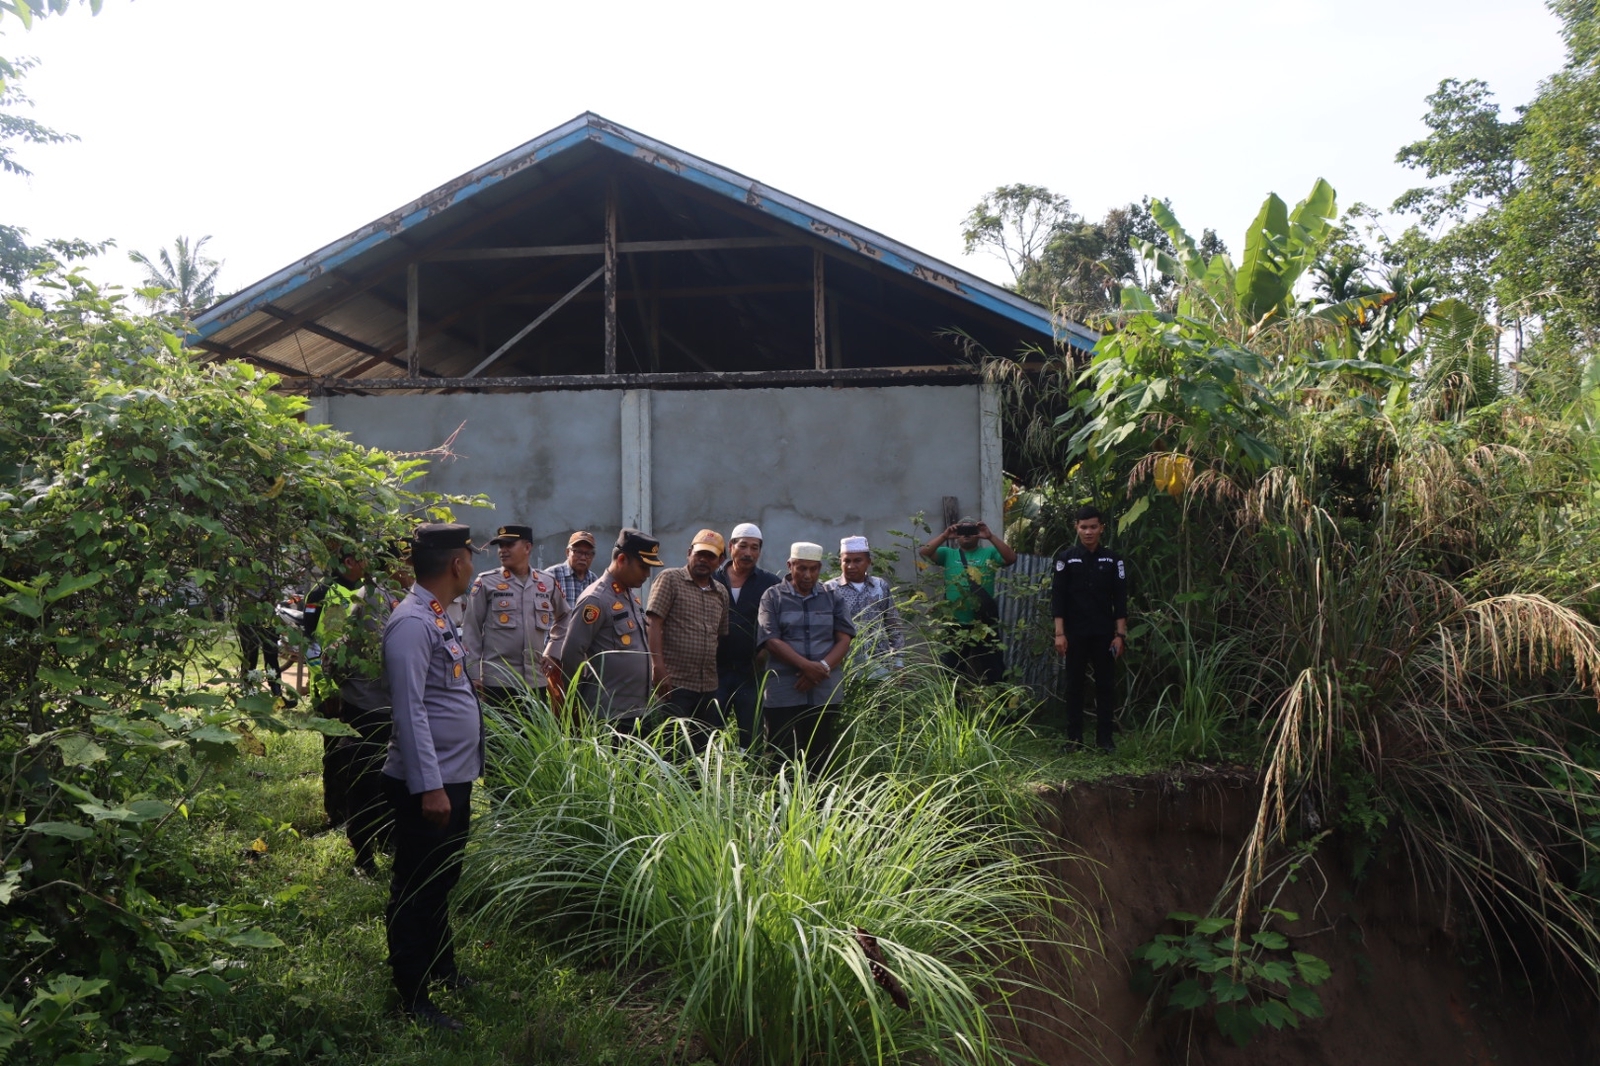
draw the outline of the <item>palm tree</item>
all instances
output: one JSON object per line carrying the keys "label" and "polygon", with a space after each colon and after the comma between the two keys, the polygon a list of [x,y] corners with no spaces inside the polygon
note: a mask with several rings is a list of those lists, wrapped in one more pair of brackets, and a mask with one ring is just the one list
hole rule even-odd
{"label": "palm tree", "polygon": [[216,278],[222,264],[201,254],[202,246],[212,238],[208,234],[192,243],[183,235],[175,238],[171,255],[165,247],[158,251],[159,266],[142,252],[130,252],[130,259],[147,270],[146,285],[164,290],[160,295],[149,298],[152,307],[165,307],[187,318],[214,302]]}

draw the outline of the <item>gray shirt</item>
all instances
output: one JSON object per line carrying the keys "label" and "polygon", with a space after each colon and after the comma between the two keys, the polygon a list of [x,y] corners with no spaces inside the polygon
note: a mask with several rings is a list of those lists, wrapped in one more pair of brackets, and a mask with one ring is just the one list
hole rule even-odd
{"label": "gray shirt", "polygon": [[556,623],[568,613],[567,601],[554,577],[535,568],[522,578],[501,567],[476,575],[466,603],[463,629],[470,678],[492,688],[515,688],[525,684],[535,689],[547,687],[540,656]]}
{"label": "gray shirt", "polygon": [[416,794],[477,779],[483,773],[483,734],[480,708],[465,668],[466,656],[458,633],[448,617],[445,606],[420,585],[415,585],[391,613],[383,632],[384,672],[392,696],[393,732],[383,773],[406,782],[409,792]]}
{"label": "gray shirt", "polygon": [[842,602],[857,631],[851,650],[851,657],[862,664],[870,677],[880,679],[901,668],[904,642],[903,624],[895,603],[890,585],[884,578],[869,574],[860,586],[852,585],[842,575],[825,583],[836,598]]}
{"label": "gray shirt", "polygon": [[566,679],[578,678],[578,694],[593,713],[607,719],[638,717],[650,704],[651,662],[646,639],[646,616],[635,591],[617,582],[607,570],[601,580],[590,586],[556,627],[545,653],[559,662]]}
{"label": "gray shirt", "polygon": [[[841,633],[853,637],[856,631],[843,602],[822,583],[817,584],[810,595],[802,598],[796,593],[791,580],[786,578],[763,594],[759,606],[756,639],[759,647],[774,638],[781,639],[805,659],[819,662],[836,642],[835,633]],[[825,706],[833,701],[842,673],[836,668],[828,678],[808,692],[801,692],[794,687],[799,674],[795,668],[769,655],[763,702],[772,707]]]}

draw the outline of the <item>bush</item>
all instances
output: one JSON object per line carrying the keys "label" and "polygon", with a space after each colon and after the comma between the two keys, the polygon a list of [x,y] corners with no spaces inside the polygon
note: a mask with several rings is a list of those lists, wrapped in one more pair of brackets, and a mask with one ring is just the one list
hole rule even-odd
{"label": "bush", "polygon": [[[789,764],[775,773],[719,736],[703,754],[680,764],[659,754],[680,742],[669,727],[646,740],[588,727],[573,734],[535,705],[492,722],[493,808],[469,874],[486,916],[552,925],[568,951],[665,972],[664,996],[681,1003],[681,1026],[701,1038],[718,1060],[754,1063],[916,1061],[979,1063],[1011,1061],[995,1029],[994,1013],[1007,1011],[1032,962],[1066,948],[1062,915],[1073,903],[1058,896],[1041,834],[1023,802],[997,802],[999,750],[978,724],[949,721],[961,713],[942,683],[871,706],[824,777]],[[874,747],[869,725],[904,715],[920,696],[928,706],[923,719]]]}

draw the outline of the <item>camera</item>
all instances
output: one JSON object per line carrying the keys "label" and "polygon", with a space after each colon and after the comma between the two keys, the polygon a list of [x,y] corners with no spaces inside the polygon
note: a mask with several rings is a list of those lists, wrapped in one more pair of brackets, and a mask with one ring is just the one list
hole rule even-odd
{"label": "camera", "polygon": [[979,526],[976,524],[956,524],[955,529],[956,535],[964,537],[979,535]]}

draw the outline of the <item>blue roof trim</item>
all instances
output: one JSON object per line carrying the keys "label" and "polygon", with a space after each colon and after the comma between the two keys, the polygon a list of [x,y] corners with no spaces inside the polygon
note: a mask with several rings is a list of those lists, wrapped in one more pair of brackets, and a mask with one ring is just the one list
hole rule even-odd
{"label": "blue roof trim", "polygon": [[1080,324],[1055,320],[1047,310],[1011,292],[782,192],[588,112],[426,194],[416,201],[360,229],[234,295],[198,317],[195,327],[202,340],[254,311],[298,289],[451,206],[484,191],[516,173],[587,141],[656,167],[714,193],[749,207],[899,272],[948,291],[995,314],[1086,351],[1093,348],[1099,336]]}

